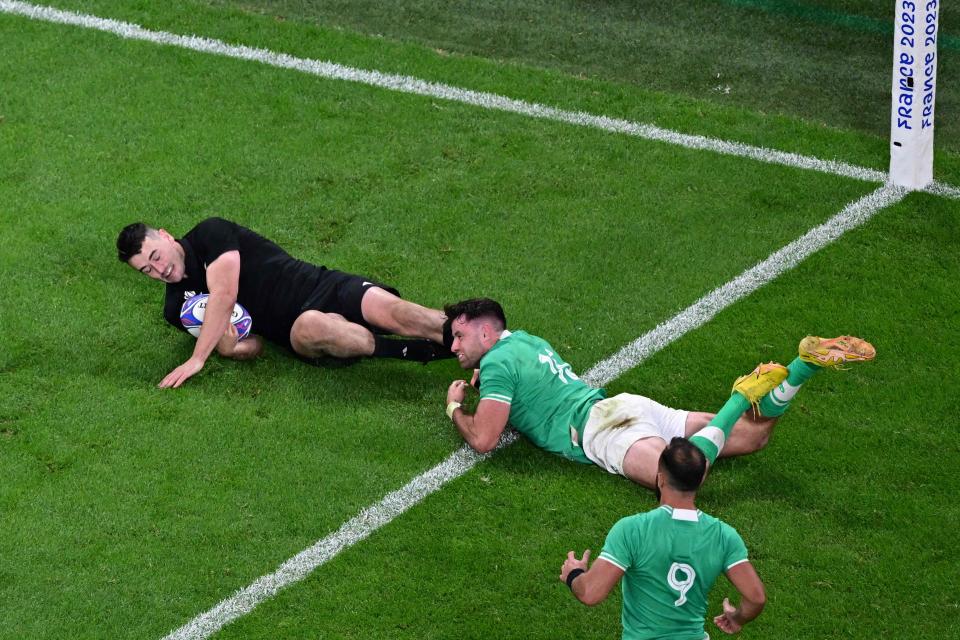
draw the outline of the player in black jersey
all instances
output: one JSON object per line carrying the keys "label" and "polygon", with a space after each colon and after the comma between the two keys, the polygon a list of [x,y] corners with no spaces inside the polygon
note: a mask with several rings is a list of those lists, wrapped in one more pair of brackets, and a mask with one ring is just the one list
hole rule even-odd
{"label": "player in black jersey", "polygon": [[[262,350],[261,336],[307,359],[323,357],[350,358],[359,356],[392,357],[424,362],[453,355],[443,346],[445,313],[401,299],[396,289],[373,280],[297,260],[271,241],[242,226],[218,217],[204,220],[178,240],[166,231],[135,222],[122,230],[117,240],[118,258],[146,276],[167,283],[164,316],[169,323],[181,330],[180,309],[186,299],[199,293],[209,293],[204,321],[192,356],[160,381],[160,388],[177,387],[199,371],[215,348],[223,356],[239,359],[255,358]],[[254,334],[240,342],[229,318],[236,301],[246,308],[253,319]],[[380,334],[396,334],[407,339],[387,338]]]}

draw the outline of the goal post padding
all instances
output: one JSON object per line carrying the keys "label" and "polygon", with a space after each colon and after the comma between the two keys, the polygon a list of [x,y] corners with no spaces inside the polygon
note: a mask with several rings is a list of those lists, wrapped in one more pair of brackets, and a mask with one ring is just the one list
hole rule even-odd
{"label": "goal post padding", "polygon": [[933,144],[937,57],[937,40],[940,0],[896,0],[892,86],[890,158],[890,182],[912,189],[922,188],[933,181]]}

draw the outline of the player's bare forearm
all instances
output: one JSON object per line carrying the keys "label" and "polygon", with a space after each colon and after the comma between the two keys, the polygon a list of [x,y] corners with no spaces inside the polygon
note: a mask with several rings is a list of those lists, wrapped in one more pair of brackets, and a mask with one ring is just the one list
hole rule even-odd
{"label": "player's bare forearm", "polygon": [[[460,408],[453,410],[451,417],[461,436],[471,448],[480,453],[487,453],[495,448],[506,426],[509,416],[510,405],[488,400],[481,400],[475,414],[471,414]],[[463,380],[455,380],[448,389],[447,400],[447,407],[452,403],[463,403],[468,384]]]}
{"label": "player's bare forearm", "polygon": [[590,550],[584,552],[582,559],[577,559],[573,551],[568,552],[568,556],[561,567],[560,580],[568,584],[574,596],[581,602],[589,606],[594,606],[605,600],[624,572],[610,562],[604,561],[597,561],[588,569]]}
{"label": "player's bare forearm", "polygon": [[204,363],[218,345],[230,325],[230,317],[237,299],[239,283],[240,259],[238,250],[223,253],[207,266],[206,274],[209,292],[204,319],[192,357]]}
{"label": "player's bare forearm", "polygon": [[475,425],[475,416],[466,412],[461,409],[457,409],[453,415],[453,421],[464,441],[473,449],[479,453],[487,453],[495,448],[497,440],[490,441],[490,439],[477,432]]}
{"label": "player's bare forearm", "polygon": [[729,634],[738,633],[744,625],[757,618],[765,606],[766,598],[764,586],[751,563],[744,562],[736,565],[727,571],[727,577],[741,595],[741,601],[739,606],[733,606],[728,599],[724,599],[722,613],[714,618],[714,622],[720,629]]}
{"label": "player's bare forearm", "polygon": [[737,617],[741,624],[742,625],[755,619],[759,616],[765,605],[765,601],[758,602],[746,599],[742,599],[739,608]]}
{"label": "player's bare forearm", "polygon": [[230,326],[230,318],[235,302],[235,295],[231,297],[228,293],[215,294],[211,293],[208,298],[204,319],[193,353],[192,358],[204,363],[221,342],[221,338],[227,333]]}

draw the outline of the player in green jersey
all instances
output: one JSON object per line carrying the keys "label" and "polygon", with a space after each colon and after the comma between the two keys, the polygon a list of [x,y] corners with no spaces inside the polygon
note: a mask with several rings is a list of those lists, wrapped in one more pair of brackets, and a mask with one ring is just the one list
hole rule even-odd
{"label": "player in green jersey", "polygon": [[704,452],[711,465],[718,456],[747,455],[765,447],[778,419],[802,385],[820,369],[874,358],[875,349],[862,339],[846,336],[828,340],[811,336],[800,342],[799,355],[788,367],[773,363],[761,365],[735,382],[734,392],[718,414],[672,409],[640,395],[622,394],[607,399],[603,391],[586,385],[546,341],[522,331],[508,331],[502,307],[491,299],[471,299],[444,307],[453,341],[451,349],[464,369],[475,369],[473,381],[481,393],[475,414],[461,408],[468,382],[456,379],[448,389],[446,411],[465,441],[479,453],[494,449],[508,423],[542,449],[579,462],[595,464],[654,490],[656,486],[657,465],[661,452],[674,437],[686,437]]}
{"label": "player in green jersey", "polygon": [[704,629],[708,593],[719,574],[724,573],[742,597],[737,607],[724,598],[722,612],[714,618],[715,625],[732,635],[760,614],[765,604],[765,587],[748,558],[746,546],[737,532],[727,524],[696,509],[695,502],[696,492],[706,473],[707,461],[703,451],[684,438],[676,438],[661,452],[656,480],[661,503],[657,509],[620,519],[611,529],[598,559],[588,568],[589,548],[579,560],[571,550],[561,568],[560,578],[580,601],[591,606],[604,600],[621,579],[623,600],[621,617],[624,640],[703,640],[709,638]]}

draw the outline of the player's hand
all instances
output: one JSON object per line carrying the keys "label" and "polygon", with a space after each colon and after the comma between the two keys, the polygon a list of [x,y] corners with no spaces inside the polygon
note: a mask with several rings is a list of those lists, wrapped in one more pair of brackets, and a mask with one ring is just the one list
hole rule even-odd
{"label": "player's hand", "polygon": [[467,381],[463,380],[454,380],[448,389],[447,400],[447,405],[451,402],[458,402],[462,403],[464,399],[467,385]]}
{"label": "player's hand", "polygon": [[229,323],[225,332],[218,342],[216,348],[217,352],[222,356],[227,357],[232,357],[238,343],[239,334],[235,326],[231,323]]}
{"label": "player's hand", "polygon": [[190,359],[169,373],[157,386],[162,389],[167,388],[178,388],[188,379],[200,371],[204,367],[204,362],[194,358]]}
{"label": "player's hand", "polygon": [[472,376],[470,381],[470,385],[475,388],[479,390],[479,376],[480,370],[477,368],[475,368]]}
{"label": "player's hand", "polygon": [[736,622],[734,618],[737,610],[730,602],[728,598],[725,598],[722,603],[723,609],[723,613],[714,617],[714,621],[715,625],[727,634],[737,634],[742,628],[742,624]]}
{"label": "player's hand", "polygon": [[568,576],[571,571],[578,568],[586,571],[588,568],[588,563],[591,552],[588,548],[584,553],[582,559],[577,559],[573,550],[569,551],[567,557],[562,565],[560,575],[559,577],[560,581],[565,583]]}

